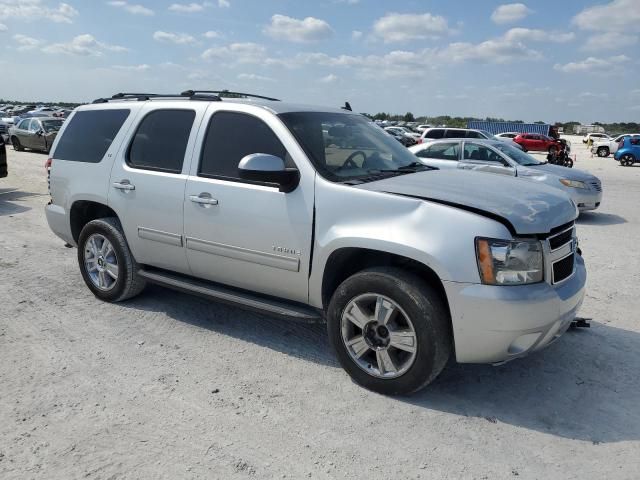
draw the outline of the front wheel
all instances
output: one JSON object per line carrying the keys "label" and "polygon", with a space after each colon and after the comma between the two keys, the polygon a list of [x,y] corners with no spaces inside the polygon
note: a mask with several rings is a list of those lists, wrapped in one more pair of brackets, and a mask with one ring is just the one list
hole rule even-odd
{"label": "front wheel", "polygon": [[548,153],[555,156],[557,154],[558,150],[559,149],[555,146],[550,146],[552,147],[549,147]]}
{"label": "front wheel", "polygon": [[343,367],[355,382],[370,390],[389,395],[412,393],[427,385],[442,371],[450,355],[452,339],[449,315],[438,293],[417,276],[397,268],[383,267],[364,270],[350,277],[341,284],[333,295],[328,310],[327,321],[329,339]]}
{"label": "front wheel", "polygon": [[130,251],[122,231],[121,225],[118,219],[113,217],[109,217],[91,221],[85,225],[80,234],[78,242],[78,260],[82,276],[87,286],[95,296],[105,301],[112,302],[122,301],[137,295],[145,288],[145,280],[137,275],[138,266]]}

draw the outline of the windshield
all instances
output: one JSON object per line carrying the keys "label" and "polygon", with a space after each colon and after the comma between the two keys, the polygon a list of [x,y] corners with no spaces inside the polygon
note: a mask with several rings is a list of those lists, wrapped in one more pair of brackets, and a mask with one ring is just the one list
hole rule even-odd
{"label": "windshield", "polygon": [[42,121],[41,121],[44,131],[48,133],[55,132],[59,131],[61,129],[63,122],[63,120],[44,120]]}
{"label": "windshield", "polygon": [[493,134],[485,130],[479,130],[487,139],[491,139],[493,136]]}
{"label": "windshield", "polygon": [[332,181],[360,180],[365,181],[379,179],[380,176],[407,173],[413,169],[430,169],[418,162],[416,157],[391,136],[372,122],[360,115],[323,112],[297,112],[278,115],[296,138],[322,176]]}
{"label": "windshield", "polygon": [[542,165],[547,162],[542,162],[534,158],[521,150],[506,143],[502,143],[493,145],[493,147],[499,150],[505,154],[520,165],[525,166],[529,166]]}

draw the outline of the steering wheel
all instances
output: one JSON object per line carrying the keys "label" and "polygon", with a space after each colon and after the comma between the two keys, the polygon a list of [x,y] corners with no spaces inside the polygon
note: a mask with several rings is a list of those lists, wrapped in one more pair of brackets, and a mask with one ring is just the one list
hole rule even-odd
{"label": "steering wheel", "polygon": [[353,159],[357,156],[360,155],[363,157],[363,161],[366,161],[367,157],[365,153],[359,150],[354,152],[347,158],[343,164],[339,169],[350,168],[360,168]]}

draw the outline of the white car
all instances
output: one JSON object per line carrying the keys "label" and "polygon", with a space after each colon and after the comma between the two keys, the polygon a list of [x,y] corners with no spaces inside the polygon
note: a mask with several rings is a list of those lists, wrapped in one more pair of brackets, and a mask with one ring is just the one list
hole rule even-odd
{"label": "white car", "polygon": [[611,140],[611,138],[609,135],[602,133],[589,133],[585,135],[584,136],[582,140],[583,143],[587,144],[590,138],[593,142],[604,140]]}
{"label": "white car", "polygon": [[617,152],[619,143],[627,137],[630,136],[640,136],[640,133],[626,134],[622,134],[618,136],[613,139],[604,139],[599,141],[595,141],[591,148],[591,152],[598,155],[600,157],[606,157]]}
{"label": "white car", "polygon": [[521,133],[519,132],[505,132],[494,135],[494,139],[504,141],[510,142]]}
{"label": "white car", "polygon": [[421,124],[414,128],[417,130],[421,132],[422,132],[427,129],[432,127],[431,125],[427,124]]}
{"label": "white car", "polygon": [[400,135],[407,137],[412,138],[415,140],[419,139],[422,135],[411,130],[405,127],[397,126],[393,126],[391,127],[386,127],[385,130],[390,131],[392,131]]}

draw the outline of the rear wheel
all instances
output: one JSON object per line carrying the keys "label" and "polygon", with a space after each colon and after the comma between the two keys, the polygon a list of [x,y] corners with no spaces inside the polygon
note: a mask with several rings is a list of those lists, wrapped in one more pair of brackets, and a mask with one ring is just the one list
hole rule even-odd
{"label": "rear wheel", "polygon": [[119,220],[113,217],[92,220],[85,225],[80,234],[78,242],[78,260],[82,276],[86,284],[96,297],[109,302],[115,302],[122,301],[137,295],[145,288],[145,280],[137,275],[138,266],[130,251],[125,238]]}
{"label": "rear wheel", "polygon": [[607,157],[609,154],[610,153],[608,148],[606,147],[599,147],[597,151],[597,155],[600,157]]}
{"label": "rear wheel", "polygon": [[15,151],[22,151],[25,149],[24,148],[21,144],[21,143],[17,137],[13,136],[11,139],[11,142],[13,147]]}
{"label": "rear wheel", "polygon": [[631,166],[633,165],[635,161],[634,157],[630,154],[626,154],[621,157],[621,164],[625,166]]}
{"label": "rear wheel", "polygon": [[412,393],[429,384],[443,369],[451,353],[451,333],[448,312],[437,292],[417,276],[396,268],[383,267],[364,270],[350,277],[341,284],[335,292],[329,305],[327,318],[329,338],[341,364],[355,382],[371,390],[387,395]]}
{"label": "rear wheel", "polygon": [[556,155],[558,151],[558,148],[556,146],[553,146],[549,147],[548,153],[552,155]]}

